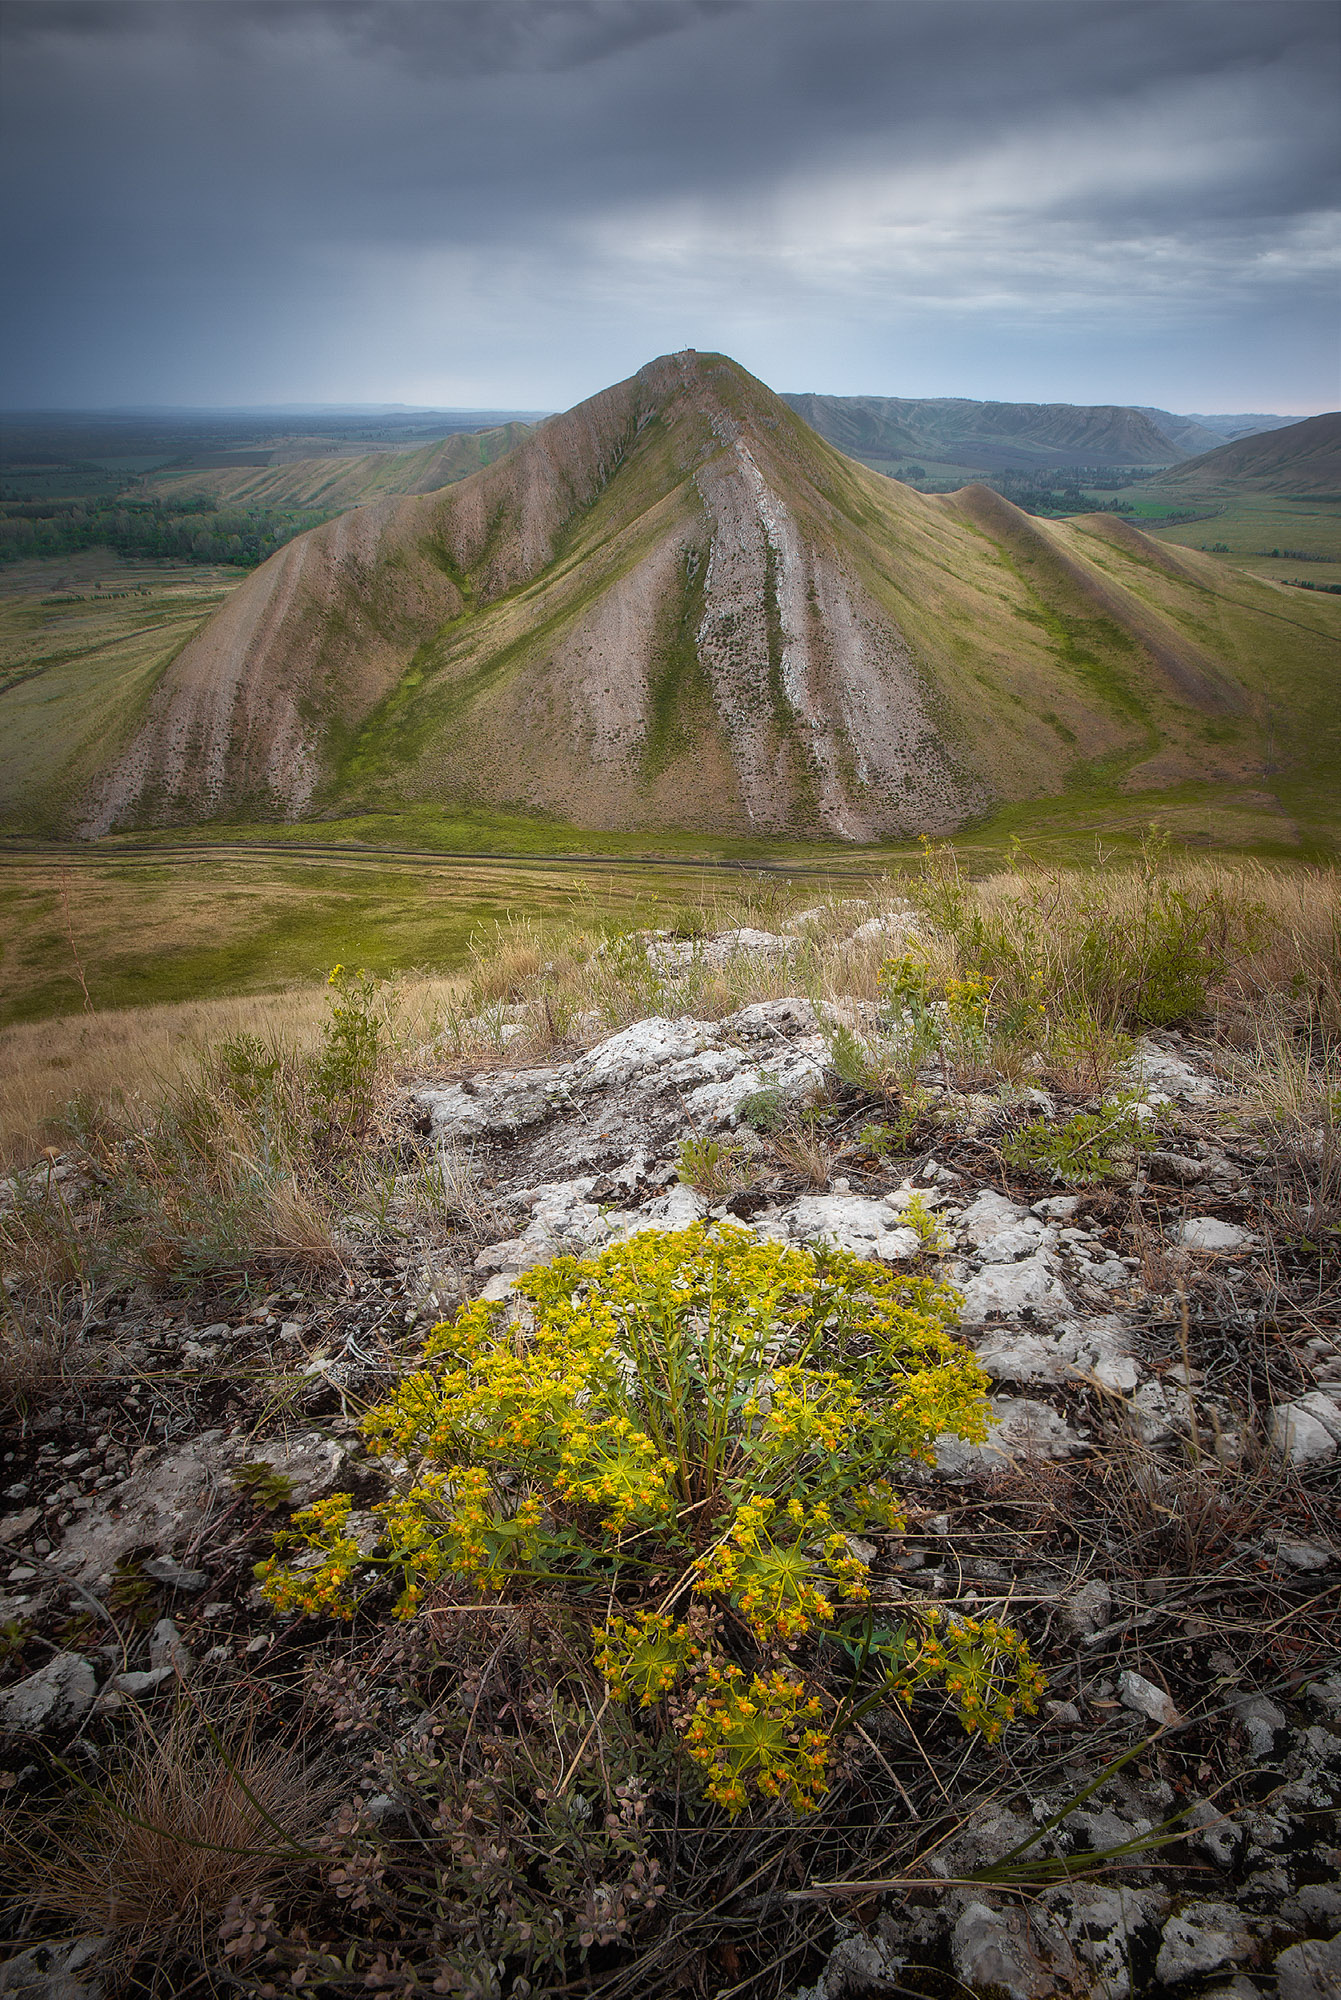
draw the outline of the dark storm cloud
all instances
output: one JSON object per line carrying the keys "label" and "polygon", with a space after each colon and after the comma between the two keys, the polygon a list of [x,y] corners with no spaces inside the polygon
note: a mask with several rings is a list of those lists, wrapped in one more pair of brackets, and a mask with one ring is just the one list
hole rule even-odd
{"label": "dark storm cloud", "polygon": [[43,400],[391,396],[417,400],[563,402],[673,344],[724,345],[780,385],[1179,401],[1197,407],[1328,401],[1336,68],[1335,14],[1316,0],[673,0],[346,0],[113,1],[107,5],[21,0],[7,8],[12,266],[25,274],[7,332],[11,396]]}

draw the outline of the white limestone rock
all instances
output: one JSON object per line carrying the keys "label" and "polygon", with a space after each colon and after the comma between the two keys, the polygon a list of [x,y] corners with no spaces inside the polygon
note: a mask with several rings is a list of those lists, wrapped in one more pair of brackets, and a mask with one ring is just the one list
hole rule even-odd
{"label": "white limestone rock", "polygon": [[992,2000],[1049,2000],[1060,1991],[1055,1978],[1041,1958],[1024,1908],[996,1909],[981,1901],[968,1901],[957,1918],[951,1938],[952,1961],[957,1978],[972,1993],[992,1996]]}
{"label": "white limestone rock", "polygon": [[117,1563],[133,1550],[147,1548],[158,1554],[171,1554],[174,1543],[189,1537],[224,1485],[235,1447],[220,1428],[204,1432],[176,1451],[131,1473],[120,1485],[98,1496],[97,1503],[67,1529],[62,1545],[48,1559],[49,1569],[92,1586],[114,1571]]}
{"label": "white limestone rock", "polygon": [[980,1255],[1000,1238],[1022,1232],[1035,1240],[1043,1234],[1043,1224],[1028,1210],[994,1189],[983,1189],[963,1211],[957,1226]]}
{"label": "white limestone rock", "polygon": [[605,1039],[566,1068],[562,1078],[572,1092],[586,1092],[605,1087],[624,1088],[635,1080],[693,1056],[717,1043],[717,1034],[713,1025],[684,1017],[673,1019],[653,1015],[637,1022]]}
{"label": "white limestone rock", "polygon": [[1309,1940],[1289,1947],[1276,1956],[1275,1967],[1277,2000],[1336,2000],[1341,1993],[1341,1935],[1330,1940]]}
{"label": "white limestone rock", "polygon": [[1156,1979],[1172,1987],[1245,1961],[1252,1953],[1254,1940],[1242,1915],[1233,1906],[1218,1902],[1194,1902],[1164,1923],[1155,1970]]}
{"label": "white limestone rock", "polygon": [[58,1653],[43,1666],[0,1695],[0,1734],[33,1735],[78,1723],[92,1705],[96,1692],[96,1673],[89,1661],[77,1653]]}
{"label": "white limestone rock", "polygon": [[1060,1926],[1082,1963],[1090,1968],[1095,1980],[1093,1991],[1105,2000],[1130,2000],[1134,1942],[1142,1932],[1152,1932],[1168,1913],[1170,1897],[1156,1889],[1078,1882],[1048,1890],[1039,1901],[1052,1923]]}
{"label": "white limestone rock", "polygon": [[725,1078],[703,1082],[687,1094],[684,1105],[698,1128],[735,1126],[746,1101],[763,1093],[776,1093],[779,1109],[808,1104],[823,1093],[828,1050],[820,1037],[806,1037],[787,1050],[780,1048],[776,1057],[755,1065],[745,1063],[736,1050],[737,1064]]}
{"label": "white limestone rock", "polygon": [[1216,1217],[1194,1217],[1183,1221],[1177,1232],[1177,1240],[1183,1247],[1203,1252],[1228,1253],[1248,1247],[1256,1240],[1248,1230]]}
{"label": "white limestone rock", "polygon": [[1295,1465],[1325,1462],[1333,1458],[1341,1447],[1341,1404],[1325,1391],[1316,1390],[1293,1402],[1281,1406],[1272,1412],[1270,1427],[1271,1442],[1276,1450]]}
{"label": "white limestone rock", "polygon": [[1029,1313],[1042,1321],[1058,1321],[1074,1312],[1072,1302],[1045,1254],[1035,1254],[1013,1263],[988,1265],[961,1282],[964,1298],[962,1321],[969,1326],[985,1324],[994,1315],[1011,1321]]}
{"label": "white limestone rock", "polygon": [[347,1447],[339,1441],[316,1432],[301,1432],[286,1438],[273,1438],[247,1444],[239,1462],[266,1464],[273,1473],[290,1481],[293,1489],[292,1504],[296,1507],[305,1507],[335,1491],[347,1479],[351,1456]]}
{"label": "white limestone rock", "polygon": [[805,997],[790,997],[749,1004],[721,1022],[722,1031],[745,1040],[776,1041],[780,1035],[818,1034],[820,1023],[813,1004]]}
{"label": "white limestone rock", "polygon": [[1215,1085],[1182,1059],[1161,1048],[1148,1037],[1142,1037],[1123,1072],[1124,1081],[1136,1089],[1161,1091],[1170,1097],[1205,1102],[1217,1095]]}
{"label": "white limestone rock", "polygon": [[847,1195],[814,1195],[802,1197],[771,1219],[759,1218],[759,1233],[775,1240],[802,1243],[825,1241],[864,1257],[893,1263],[916,1256],[921,1242],[914,1230],[899,1225],[894,1212],[883,1201]]}
{"label": "white limestone rock", "polygon": [[969,1477],[998,1470],[1016,1459],[1049,1460],[1064,1459],[1088,1448],[1085,1436],[1071,1428],[1051,1405],[1030,1398],[992,1398],[989,1403],[993,1426],[985,1443],[975,1446],[947,1433],[936,1441],[937,1468],[950,1478]]}

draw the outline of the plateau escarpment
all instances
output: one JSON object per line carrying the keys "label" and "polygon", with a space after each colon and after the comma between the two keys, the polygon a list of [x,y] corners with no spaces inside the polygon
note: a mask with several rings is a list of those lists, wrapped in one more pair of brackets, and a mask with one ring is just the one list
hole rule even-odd
{"label": "plateau escarpment", "polygon": [[[177,654],[82,801],[81,831],[249,814],[294,817],[418,801],[464,801],[550,813],[593,827],[678,826],[861,839],[954,827],[999,800],[1057,791],[1097,760],[1118,776],[1160,755],[1167,775],[1239,775],[1255,766],[1271,649],[1273,592],[1193,554],[1171,555],[1103,516],[1079,524],[1033,521],[983,489],[929,498],[877,476],[831,448],[765,387],[723,356],[673,354],[532,431],[513,452],[450,488],[369,505],[300,537],[259,569]],[[1321,645],[1329,605],[1302,642],[1306,668]]]}

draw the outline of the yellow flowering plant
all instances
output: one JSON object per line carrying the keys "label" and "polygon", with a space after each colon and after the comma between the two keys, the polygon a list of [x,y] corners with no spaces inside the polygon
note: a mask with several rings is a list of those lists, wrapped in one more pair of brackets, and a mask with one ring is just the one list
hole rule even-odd
{"label": "yellow flowering plant", "polygon": [[[587,1260],[563,1256],[517,1280],[523,1320],[480,1300],[432,1330],[419,1367],[362,1424],[370,1448],[405,1462],[400,1492],[377,1509],[383,1541],[371,1559],[347,1532],[348,1501],[308,1510],[260,1573],[266,1596],[280,1609],[348,1614],[363,1577],[399,1574],[398,1616],[411,1617],[431,1590],[510,1595],[555,1592],[590,1618],[596,1661],[615,1700],[652,1708],[667,1698],[710,1798],[734,1813],[752,1796],[805,1809],[823,1791],[828,1738],[842,1714],[819,1720],[829,1696],[790,1662],[798,1644],[869,1622],[868,1545],[853,1538],[906,1526],[887,1474],[901,1460],[930,1460],[943,1432],[978,1442],[986,1435],[985,1375],[950,1331],[959,1296],[937,1277],[893,1272],[836,1248],[785,1248],[734,1226],[697,1225],[674,1233],[646,1231]],[[913,1648],[866,1647],[895,1694],[940,1677],[970,1727],[997,1719],[999,1684],[1028,1706],[1023,1642],[986,1631],[971,1673],[928,1610]],[[748,1678],[727,1654],[730,1646],[759,1670]]]}

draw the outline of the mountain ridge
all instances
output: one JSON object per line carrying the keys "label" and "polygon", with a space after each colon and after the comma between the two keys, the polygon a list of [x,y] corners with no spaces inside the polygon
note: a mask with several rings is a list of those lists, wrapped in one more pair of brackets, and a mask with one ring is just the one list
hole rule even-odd
{"label": "mountain ridge", "polygon": [[[372,502],[296,539],[255,572],[164,666],[71,812],[83,833],[246,815],[291,819],[417,800],[453,800],[544,813],[594,827],[680,827],[855,839],[952,829],[1004,800],[1058,792],[1090,769],[1138,787],[1192,777],[1236,778],[1258,767],[1279,595],[1195,552],[1167,550],[1112,517],[1039,522],[983,488],[926,497],[842,457],[764,386],[724,356],[672,354],[538,427],[509,455],[442,491]],[[1292,620],[1311,714],[1332,605],[1322,601]]]}
{"label": "mountain ridge", "polygon": [[1220,494],[1259,493],[1319,499],[1341,499],[1341,412],[1322,413],[1289,425],[1232,440],[1181,465],[1167,469],[1145,484],[1146,493],[1185,492],[1213,497]]}
{"label": "mountain ridge", "polygon": [[880,470],[899,459],[930,459],[939,464],[989,472],[1080,464],[1125,467],[1163,465],[1221,444],[1221,437],[1190,420],[1165,411],[1118,405],[1037,404],[956,398],[841,397],[809,392],[785,394],[782,399],[832,444]]}

